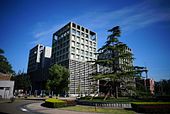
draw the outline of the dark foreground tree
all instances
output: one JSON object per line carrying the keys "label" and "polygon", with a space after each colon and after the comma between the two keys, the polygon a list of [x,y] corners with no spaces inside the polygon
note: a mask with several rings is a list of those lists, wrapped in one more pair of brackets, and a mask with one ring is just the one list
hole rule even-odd
{"label": "dark foreground tree", "polygon": [[46,84],[46,87],[48,90],[56,92],[56,94],[64,94],[69,91],[67,90],[69,89],[68,86],[69,82],[68,77],[69,79],[69,73],[68,69],[67,69],[64,67],[60,65],[54,64],[56,65],[51,66],[51,68],[49,68],[49,72],[50,76],[49,79]]}
{"label": "dark foreground tree", "polygon": [[103,69],[109,69],[109,71],[103,72],[97,72],[94,77],[97,80],[104,80],[105,82],[103,85],[106,91],[105,92],[105,96],[104,100],[109,96],[115,96],[115,98],[118,98],[118,93],[122,93],[125,92],[129,93],[134,87],[133,85],[134,81],[134,70],[132,63],[133,59],[133,55],[130,51],[126,51],[126,50],[128,47],[127,45],[119,41],[118,37],[120,37],[121,32],[119,26],[117,26],[113,28],[107,31],[112,33],[108,36],[106,43],[98,50],[98,60],[95,61],[95,64],[103,67]]}
{"label": "dark foreground tree", "polygon": [[0,72],[7,74],[8,73],[14,73],[14,70],[13,72],[12,67],[5,56],[4,57],[4,52],[0,47]]}
{"label": "dark foreground tree", "polygon": [[21,89],[25,91],[27,91],[31,89],[31,85],[30,76],[25,73],[23,73],[19,72],[18,74],[12,77],[11,76],[11,80],[15,81],[15,82],[14,86],[15,90],[20,90]]}

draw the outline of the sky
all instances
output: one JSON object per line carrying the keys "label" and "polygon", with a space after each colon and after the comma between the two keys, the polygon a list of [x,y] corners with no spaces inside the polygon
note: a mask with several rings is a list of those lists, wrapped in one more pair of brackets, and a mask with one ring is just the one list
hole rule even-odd
{"label": "sky", "polygon": [[81,25],[97,33],[98,37],[98,49],[105,43],[108,34],[107,30],[115,26],[120,26],[122,32],[120,40],[125,43],[131,48],[135,58],[134,65],[147,67],[149,71],[148,73],[150,78],[152,78],[157,81],[164,79],[170,79],[170,21],[170,0],[0,0],[0,47],[5,51],[5,55],[8,59],[16,73],[20,70],[26,72],[27,68],[29,51],[32,48],[37,44],[43,44],[46,46],[51,46],[52,40],[52,34],[60,28],[66,24],[71,21]]}

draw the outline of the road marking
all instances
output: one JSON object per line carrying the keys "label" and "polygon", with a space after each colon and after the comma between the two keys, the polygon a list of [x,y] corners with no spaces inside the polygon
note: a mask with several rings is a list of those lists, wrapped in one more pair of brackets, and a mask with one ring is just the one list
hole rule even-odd
{"label": "road marking", "polygon": [[24,108],[21,108],[22,111],[27,112],[28,112],[28,110]]}

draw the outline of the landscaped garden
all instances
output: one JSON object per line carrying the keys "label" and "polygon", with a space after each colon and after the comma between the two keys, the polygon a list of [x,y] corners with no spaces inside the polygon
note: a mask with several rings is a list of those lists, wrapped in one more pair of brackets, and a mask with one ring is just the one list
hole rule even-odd
{"label": "landscaped garden", "polygon": [[[122,114],[132,114],[137,112],[142,113],[170,113],[170,102],[166,102],[160,99],[152,98],[135,99],[130,97],[120,97],[116,99],[114,98],[109,97],[107,100],[103,100],[103,97],[96,97],[92,99],[91,97],[83,97],[76,100],[77,101],[71,100],[63,100],[52,98],[46,99],[44,105],[44,106],[52,108],[58,108],[62,110],[68,110],[84,112],[91,112],[104,113],[113,114],[111,113]],[[127,104],[131,105],[130,106],[129,109],[123,106]],[[81,104],[80,102],[84,102],[84,105],[83,103]],[[104,105],[101,105],[102,104]]]}

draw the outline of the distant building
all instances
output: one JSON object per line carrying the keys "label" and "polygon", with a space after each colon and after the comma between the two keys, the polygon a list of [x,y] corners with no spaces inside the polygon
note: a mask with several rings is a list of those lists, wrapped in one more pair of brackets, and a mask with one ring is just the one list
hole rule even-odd
{"label": "distant building", "polygon": [[150,92],[151,95],[154,95],[154,91],[155,81],[152,79],[149,78],[145,79],[136,79],[136,89],[144,92]]}
{"label": "distant building", "polygon": [[0,72],[0,80],[10,80],[11,76],[9,74],[5,74]]}
{"label": "distant building", "polygon": [[53,34],[52,49],[52,64],[60,64],[64,66],[69,69],[70,73],[69,80],[70,80],[69,89],[69,94],[75,96],[77,96],[79,94],[83,94],[83,95],[91,93],[90,91],[91,77],[91,73],[96,69],[92,67],[91,63],[87,62],[88,61],[92,61],[97,59],[96,54],[95,56],[97,45],[97,34],[94,32],[84,27],[72,22],[71,22],[66,25]]}
{"label": "distant building", "polygon": [[45,84],[48,78],[48,69],[50,65],[51,53],[51,47],[46,47],[40,44],[37,45],[33,48],[31,49],[29,53],[29,57],[27,73],[28,75],[29,73],[32,84],[32,89],[34,90],[45,89]]}
{"label": "distant building", "polygon": [[12,97],[13,97],[14,83],[14,81],[10,81],[11,76],[8,74],[6,74],[0,73],[0,98],[7,99],[11,98]]}

